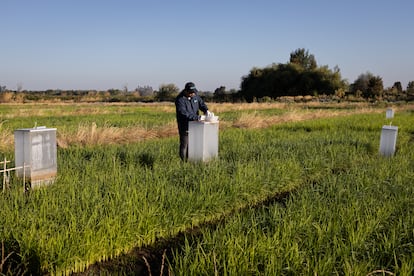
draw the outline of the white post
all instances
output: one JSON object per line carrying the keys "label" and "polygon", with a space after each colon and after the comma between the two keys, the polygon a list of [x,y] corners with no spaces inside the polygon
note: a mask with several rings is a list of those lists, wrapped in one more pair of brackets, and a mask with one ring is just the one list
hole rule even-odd
{"label": "white post", "polygon": [[7,160],[6,162],[6,157],[4,158],[3,171],[3,191],[4,193],[6,189],[5,184],[6,186],[6,174],[5,176],[6,172],[6,164]]}
{"label": "white post", "polygon": [[24,162],[23,164],[23,193],[27,192],[26,191],[25,178],[25,168],[26,166]]}

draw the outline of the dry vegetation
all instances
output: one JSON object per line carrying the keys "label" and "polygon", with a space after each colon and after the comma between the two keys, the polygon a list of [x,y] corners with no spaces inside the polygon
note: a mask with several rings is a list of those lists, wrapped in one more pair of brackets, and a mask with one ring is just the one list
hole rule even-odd
{"label": "dry vegetation", "polygon": [[80,124],[77,131],[74,135],[68,132],[60,132],[58,135],[58,146],[64,148],[72,144],[91,145],[116,144],[139,142],[148,139],[167,137],[176,134],[176,125],[171,123],[163,127],[147,129],[140,127],[132,127],[122,128],[110,126],[97,127],[95,123],[89,125],[85,124]]}
{"label": "dry vegetation", "polygon": [[[219,115],[225,112],[236,112],[240,114],[235,120],[220,120],[220,128],[223,129],[231,127],[242,128],[262,128],[281,123],[309,120],[320,118],[343,116],[351,114],[374,113],[384,112],[384,108],[375,108],[366,103],[339,103],[335,104],[321,103],[297,103],[293,104],[285,103],[243,103],[239,104],[221,103],[222,104],[213,103],[209,104],[210,110]],[[94,123],[84,124],[80,124],[75,132],[60,130],[57,134],[58,145],[64,148],[76,144],[81,145],[133,143],[149,139],[168,137],[177,135],[177,131],[175,121],[173,121],[163,126],[154,128],[134,127],[128,127],[124,128],[107,125],[99,127]],[[109,114],[115,111],[106,110],[101,106],[118,106],[117,112],[122,112],[122,106],[141,105],[145,105],[151,107],[156,108],[157,112],[170,113],[174,116],[175,108],[172,103],[151,103],[145,104],[141,103],[137,104],[118,103],[93,105],[80,103],[75,105],[75,108],[70,109],[66,108],[68,104],[60,104],[62,108],[56,108],[55,104],[53,108],[47,104],[41,104],[36,108],[31,107],[23,108],[20,105],[13,114],[2,114],[2,117],[7,120],[17,117],[36,116],[43,116],[47,114],[51,116],[64,116],[88,114]],[[0,150],[12,147],[14,141],[12,131],[3,128],[2,123],[0,125],[0,138],[2,142],[0,146]],[[275,115],[264,115],[254,111],[265,110],[267,109],[281,109],[285,111],[283,114]],[[413,109],[413,105],[407,105],[393,109]]]}
{"label": "dry vegetation", "polygon": [[[292,104],[286,103],[256,103],[230,104],[226,103],[222,104],[211,104],[209,108],[217,114],[232,111],[240,112],[241,114],[235,121],[220,121],[220,127],[253,128],[263,128],[282,123],[291,122],[295,122],[322,118],[344,116],[354,114],[381,113],[385,112],[385,108],[372,107],[367,103],[337,103],[331,104],[323,103],[312,102],[308,103],[296,103]],[[285,113],[278,115],[262,115],[256,112],[244,113],[243,111],[253,110],[254,111],[264,110],[266,109],[281,109],[286,111]],[[414,109],[414,104],[404,106],[394,107],[393,108],[396,112],[408,109]]]}

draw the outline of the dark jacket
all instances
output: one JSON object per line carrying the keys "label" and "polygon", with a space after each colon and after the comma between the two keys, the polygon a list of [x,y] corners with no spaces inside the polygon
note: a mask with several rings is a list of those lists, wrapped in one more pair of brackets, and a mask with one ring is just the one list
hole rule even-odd
{"label": "dark jacket", "polygon": [[183,90],[175,99],[176,111],[176,115],[178,127],[180,135],[185,134],[188,130],[188,121],[196,121],[200,119],[199,113],[200,109],[203,113],[207,113],[208,108],[207,106],[201,97],[197,93],[189,100],[185,95]]}

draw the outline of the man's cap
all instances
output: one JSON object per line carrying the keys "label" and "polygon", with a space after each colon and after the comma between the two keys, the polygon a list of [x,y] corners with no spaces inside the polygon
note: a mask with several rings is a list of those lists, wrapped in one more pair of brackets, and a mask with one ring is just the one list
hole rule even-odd
{"label": "man's cap", "polygon": [[197,92],[197,90],[194,83],[192,82],[187,82],[185,85],[185,90],[190,91]]}

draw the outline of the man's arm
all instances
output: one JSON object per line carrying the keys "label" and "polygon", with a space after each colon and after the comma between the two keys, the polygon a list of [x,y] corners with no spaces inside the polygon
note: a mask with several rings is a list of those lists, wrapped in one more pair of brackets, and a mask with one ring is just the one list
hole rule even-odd
{"label": "man's arm", "polygon": [[204,113],[206,113],[208,110],[208,108],[204,101],[201,97],[197,95],[199,103],[199,109]]}

